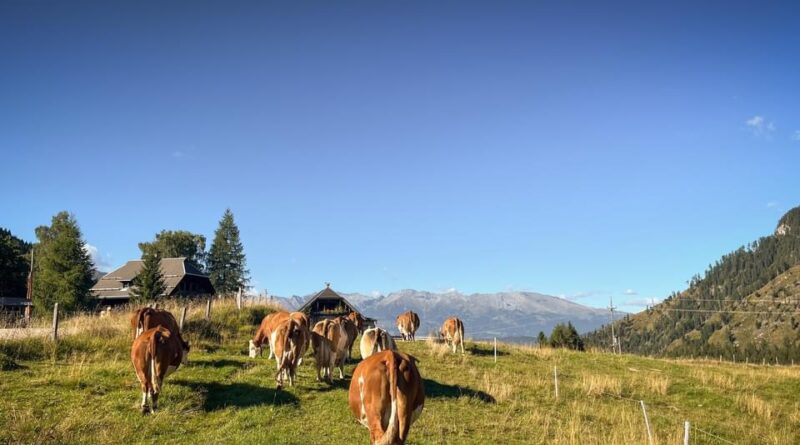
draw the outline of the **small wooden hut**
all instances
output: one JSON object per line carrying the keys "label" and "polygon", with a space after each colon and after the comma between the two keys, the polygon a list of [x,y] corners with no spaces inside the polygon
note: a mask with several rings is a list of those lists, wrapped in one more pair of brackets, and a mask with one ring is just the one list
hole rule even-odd
{"label": "small wooden hut", "polygon": [[326,319],[335,318],[341,316],[346,316],[353,312],[359,313],[365,320],[365,327],[374,327],[376,319],[367,317],[345,298],[330,287],[330,283],[326,283],[326,287],[310,298],[299,310],[309,316],[310,322],[312,326],[319,321]]}

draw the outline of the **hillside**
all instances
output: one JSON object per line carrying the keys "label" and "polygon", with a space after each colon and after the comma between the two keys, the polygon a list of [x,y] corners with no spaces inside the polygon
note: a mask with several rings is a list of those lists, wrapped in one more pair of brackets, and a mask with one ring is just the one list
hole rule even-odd
{"label": "hillside", "polygon": [[[774,233],[724,256],[707,270],[703,276],[694,276],[687,290],[672,295],[663,302],[644,312],[624,317],[615,326],[620,335],[624,350],[642,354],[675,356],[722,355],[729,360],[778,360],[785,363],[795,360],[800,361],[800,207],[791,210],[780,219]],[[609,325],[585,336],[588,344],[606,348],[611,335]]]}
{"label": "hillside", "polygon": [[[556,324],[571,321],[580,332],[586,332],[597,328],[610,319],[608,310],[587,307],[564,299],[532,292],[508,292],[465,294],[455,291],[440,293],[408,289],[374,297],[356,293],[342,294],[365,314],[378,320],[378,325],[384,327],[397,334],[394,322],[397,315],[408,310],[416,311],[421,317],[420,332],[424,335],[438,330],[446,318],[457,315],[464,321],[468,337],[476,339],[534,339],[540,330],[548,334]],[[308,297],[277,298],[281,304],[290,309],[297,309]]]}
{"label": "hillside", "polygon": [[[425,408],[418,422],[411,427],[410,443],[419,445],[448,443],[569,444],[647,443],[639,400],[645,400],[656,444],[681,443],[684,420],[692,421],[691,444],[723,443],[709,434],[740,444],[800,444],[795,432],[800,430],[800,412],[795,395],[800,391],[800,368],[725,364],[708,361],[670,361],[633,356],[518,347],[501,344],[496,365],[489,344],[469,343],[467,355],[452,355],[439,345],[424,342],[400,343],[399,347],[417,357],[426,393]],[[331,386],[314,381],[310,357],[300,369],[298,385],[281,392],[274,391],[274,362],[246,357],[246,342],[263,310],[250,308],[238,315],[231,307],[216,307],[210,322],[202,320],[202,306],[191,310],[186,334],[193,346],[189,363],[167,379],[156,415],[143,416],[138,412],[139,389],[127,354],[130,342],[126,313],[107,319],[65,320],[69,325],[85,327],[84,334],[68,337],[55,349],[46,340],[0,341],[0,356],[12,359],[3,362],[3,397],[0,401],[0,443],[60,444],[65,443],[125,444],[150,443],[254,443],[311,444],[367,443],[367,431],[354,420],[347,406],[348,378]],[[559,370],[559,398],[554,398],[553,367]],[[348,377],[355,366],[346,367]]]}

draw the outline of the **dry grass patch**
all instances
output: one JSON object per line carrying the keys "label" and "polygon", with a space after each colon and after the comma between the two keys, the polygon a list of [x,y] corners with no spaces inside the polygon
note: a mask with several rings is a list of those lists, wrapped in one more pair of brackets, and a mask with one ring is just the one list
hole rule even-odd
{"label": "dry grass patch", "polygon": [[736,403],[741,409],[750,414],[758,416],[765,420],[771,420],[775,414],[770,404],[753,393],[748,395],[740,395],[736,397]]}
{"label": "dry grass patch", "polygon": [[642,382],[644,386],[649,392],[660,395],[667,395],[671,382],[669,378],[664,376],[658,375],[648,375],[643,378]]}
{"label": "dry grass patch", "polygon": [[598,396],[596,395],[610,394],[616,396],[622,396],[623,390],[623,383],[621,379],[609,376],[595,375],[591,375],[589,376],[583,376],[581,382],[582,389],[587,395]]}

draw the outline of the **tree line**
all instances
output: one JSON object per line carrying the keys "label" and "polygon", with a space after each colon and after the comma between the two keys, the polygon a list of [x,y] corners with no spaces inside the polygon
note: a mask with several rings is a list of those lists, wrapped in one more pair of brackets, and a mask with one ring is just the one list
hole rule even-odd
{"label": "tree line", "polygon": [[[36,242],[29,243],[14,235],[8,229],[0,228],[0,298],[26,297],[32,256],[33,260],[33,281],[32,296],[35,312],[45,313],[51,310],[55,303],[66,310],[89,309],[92,305],[91,287],[94,283],[97,270],[86,248],[86,243],[77,220],[70,212],[62,211],[53,216],[49,224],[35,228]],[[182,230],[161,230],[152,241],[139,243],[143,261],[143,269],[133,282],[132,297],[142,300],[152,300],[163,294],[165,288],[159,265],[161,258],[186,257],[189,263],[203,273],[207,273],[218,294],[230,294],[248,286],[250,278],[240,234],[231,209],[226,209],[215,232],[211,247],[206,251],[206,236]]]}

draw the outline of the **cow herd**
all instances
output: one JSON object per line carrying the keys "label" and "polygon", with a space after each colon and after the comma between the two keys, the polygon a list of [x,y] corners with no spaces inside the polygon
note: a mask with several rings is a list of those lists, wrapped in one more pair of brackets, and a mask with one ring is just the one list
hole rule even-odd
{"label": "cow herd", "polygon": [[[352,358],[352,348],[360,333],[361,338],[359,347],[362,359],[353,372],[349,388],[349,406],[356,419],[370,430],[370,444],[404,444],[411,425],[421,414],[425,398],[423,382],[413,356],[398,351],[394,339],[386,330],[375,327],[364,330],[364,319],[355,311],[347,316],[324,319],[311,326],[308,317],[302,312],[280,312],[270,313],[262,321],[249,345],[249,355],[252,359],[263,354],[264,344],[270,348],[268,358],[274,358],[276,365],[276,386],[279,390],[286,384],[294,386],[298,367],[311,347],[318,381],[333,383],[333,373],[338,368],[339,379],[344,379],[344,364]],[[155,411],[163,380],[187,360],[190,345],[183,340],[175,318],[168,311],[151,308],[137,310],[131,320],[134,337],[131,353],[134,368],[142,390],[142,413],[148,413],[147,400],[150,399],[150,411]],[[456,354],[458,345],[464,354],[464,323],[457,318],[449,318],[442,325],[439,335]],[[396,325],[404,340],[413,342],[420,325],[419,316],[411,310],[396,317]]]}

